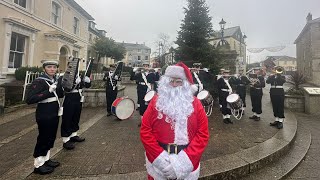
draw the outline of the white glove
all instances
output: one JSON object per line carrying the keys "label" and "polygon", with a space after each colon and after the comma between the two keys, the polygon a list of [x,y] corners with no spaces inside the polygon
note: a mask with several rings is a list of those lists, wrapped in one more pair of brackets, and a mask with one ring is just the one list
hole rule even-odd
{"label": "white glove", "polygon": [[117,76],[116,74],[114,78],[117,80],[118,80],[119,76],[118,78],[118,74]]}
{"label": "white glove", "polygon": [[81,78],[79,77],[77,77],[75,83],[78,84],[81,82]]}
{"label": "white glove", "polygon": [[90,83],[91,80],[90,79],[88,76],[85,76],[84,81],[86,83]]}
{"label": "white glove", "polygon": [[55,84],[53,84],[49,86],[49,92],[51,93],[55,91],[57,87],[57,85]]}
{"label": "white glove", "polygon": [[203,90],[203,84],[200,84],[199,87],[199,92]]}
{"label": "white glove", "polygon": [[177,177],[173,168],[171,164],[169,164],[165,169],[164,167],[163,172],[167,179],[176,179]]}

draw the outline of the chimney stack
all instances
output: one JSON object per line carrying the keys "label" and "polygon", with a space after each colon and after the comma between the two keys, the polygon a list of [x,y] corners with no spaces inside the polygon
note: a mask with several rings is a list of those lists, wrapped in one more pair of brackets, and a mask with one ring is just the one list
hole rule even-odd
{"label": "chimney stack", "polygon": [[307,22],[307,23],[312,20],[312,14],[310,13],[309,12],[306,18]]}

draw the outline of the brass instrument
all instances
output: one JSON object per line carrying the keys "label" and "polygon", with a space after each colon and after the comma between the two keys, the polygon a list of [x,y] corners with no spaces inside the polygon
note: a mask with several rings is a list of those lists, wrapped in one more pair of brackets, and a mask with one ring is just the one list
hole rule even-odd
{"label": "brass instrument", "polygon": [[260,80],[258,78],[257,74],[249,74],[249,77],[248,78],[250,82],[250,86],[254,87],[256,85],[260,85]]}

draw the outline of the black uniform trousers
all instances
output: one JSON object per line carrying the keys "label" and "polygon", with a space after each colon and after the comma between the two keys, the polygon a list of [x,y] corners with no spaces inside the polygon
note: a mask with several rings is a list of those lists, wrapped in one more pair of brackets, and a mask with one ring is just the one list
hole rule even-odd
{"label": "black uniform trousers", "polygon": [[67,93],[66,92],[63,106],[64,108],[62,117],[61,132],[61,136],[64,137],[68,137],[73,133],[78,131],[79,129],[79,125],[80,117],[82,109],[82,103],[80,102],[81,98],[80,94],[77,92],[73,93]]}
{"label": "black uniform trousers", "polygon": [[284,113],[284,89],[282,88],[271,88],[270,91],[270,96],[272,104],[274,115],[274,117],[283,118],[285,118]]}
{"label": "black uniform trousers", "polygon": [[116,86],[114,90],[112,86],[107,86],[106,89],[106,94],[107,108],[107,112],[110,113],[111,113],[111,108],[112,104],[115,100],[117,97],[118,90]]}
{"label": "black uniform trousers", "polygon": [[238,85],[236,91],[238,95],[239,93],[240,99],[241,99],[243,103],[243,107],[246,107],[246,99],[245,101],[246,97],[246,86],[242,85],[244,86],[240,85]]}
{"label": "black uniform trousers", "polygon": [[58,130],[59,118],[58,114],[59,106],[57,101],[53,102],[47,103],[38,103],[36,111],[36,120],[38,127],[39,134],[38,135],[36,144],[33,155],[35,159],[36,158],[40,156],[46,156],[48,151],[52,148],[53,148],[56,137],[57,131]]}
{"label": "black uniform trousers", "polygon": [[138,97],[138,103],[140,104],[139,113],[142,117],[147,108],[147,105],[145,101],[144,102],[144,98],[147,92],[147,87],[148,89],[147,85],[140,85],[140,83],[137,87]]}
{"label": "black uniform trousers", "polygon": [[228,98],[229,92],[223,91],[219,91],[219,103],[222,107],[220,108],[223,115],[231,115],[231,110],[232,109],[228,108],[228,104],[226,100],[227,96]]}
{"label": "black uniform trousers", "polygon": [[263,93],[261,88],[259,89],[255,89],[257,88],[250,87],[250,93],[252,105],[252,112],[254,112],[258,114],[261,114],[262,112],[262,99]]}

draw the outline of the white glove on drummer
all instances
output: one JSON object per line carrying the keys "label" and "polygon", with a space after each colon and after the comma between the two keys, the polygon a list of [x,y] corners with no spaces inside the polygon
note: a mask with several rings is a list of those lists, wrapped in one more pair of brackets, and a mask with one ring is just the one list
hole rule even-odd
{"label": "white glove on drummer", "polygon": [[49,92],[51,93],[55,91],[57,87],[57,85],[55,84],[53,84],[49,86]]}
{"label": "white glove on drummer", "polygon": [[91,80],[90,79],[88,76],[85,76],[84,81],[86,83],[90,83]]}
{"label": "white glove on drummer", "polygon": [[117,75],[115,75],[115,79],[118,80],[119,78],[119,76]]}
{"label": "white glove on drummer", "polygon": [[78,76],[76,79],[75,83],[78,84],[81,82],[81,78]]}

